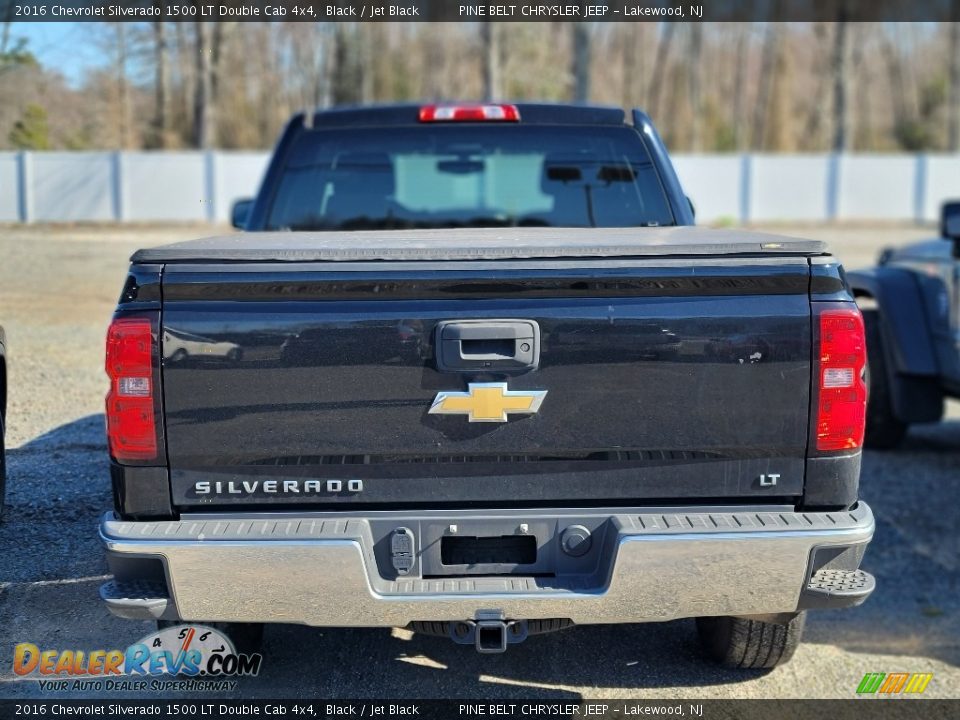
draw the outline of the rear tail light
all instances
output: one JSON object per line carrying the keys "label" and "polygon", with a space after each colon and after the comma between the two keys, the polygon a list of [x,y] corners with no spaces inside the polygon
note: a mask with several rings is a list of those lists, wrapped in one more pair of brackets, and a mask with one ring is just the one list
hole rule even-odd
{"label": "rear tail light", "polygon": [[819,313],[818,401],[816,435],[817,451],[853,450],[862,447],[864,435],[867,392],[864,376],[866,361],[866,348],[864,326],[861,314],[857,308],[828,308]]}
{"label": "rear tail light", "polygon": [[517,122],[521,119],[516,105],[502,104],[480,104],[478,105],[430,105],[421,107],[419,113],[419,122],[480,121],[494,121]]}
{"label": "rear tail light", "polygon": [[147,318],[120,318],[113,321],[108,331],[106,346],[106,370],[110,380],[110,388],[106,400],[106,418],[108,439],[111,455],[118,460],[148,460],[157,458],[157,437],[154,410],[154,371],[153,367],[154,349],[152,323]]}

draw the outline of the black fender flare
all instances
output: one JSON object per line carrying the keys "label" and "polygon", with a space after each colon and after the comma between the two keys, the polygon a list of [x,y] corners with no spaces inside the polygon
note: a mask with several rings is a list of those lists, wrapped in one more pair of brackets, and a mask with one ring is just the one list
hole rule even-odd
{"label": "black fender flare", "polygon": [[[6,413],[7,391],[7,382],[6,363],[5,346],[6,340],[3,328],[0,326],[0,416],[5,419]],[[6,426],[0,425],[0,431]],[[0,498],[1,503],[3,498]]]}
{"label": "black fender flare", "polygon": [[880,327],[892,391],[893,408],[896,415],[905,422],[926,422],[939,420],[942,415],[942,395],[939,385],[939,367],[923,299],[916,277],[908,270],[880,266],[876,268],[847,272],[847,280],[855,298],[869,297],[874,300],[879,311]]}
{"label": "black fender flare", "polygon": [[881,267],[847,272],[847,278],[855,297],[872,297],[877,304],[882,321],[883,336],[888,350],[891,367],[901,374],[938,377],[939,369],[922,296],[916,279],[909,270]]}

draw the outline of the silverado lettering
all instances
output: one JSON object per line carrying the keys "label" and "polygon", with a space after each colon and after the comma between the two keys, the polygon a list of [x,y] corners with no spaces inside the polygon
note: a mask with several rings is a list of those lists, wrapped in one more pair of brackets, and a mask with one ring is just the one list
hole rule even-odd
{"label": "silverado lettering", "polygon": [[528,104],[434,105],[332,109],[292,120],[281,138],[255,201],[237,201],[232,218],[247,233],[143,249],[135,254],[107,339],[107,425],[116,507],[99,526],[115,578],[100,590],[111,610],[124,618],[409,627],[493,653],[536,634],[580,624],[695,619],[708,655],[734,667],[771,667],[790,658],[799,641],[807,609],[853,607],[871,595],[875,579],[858,567],[875,528],[871,509],[857,498],[866,398],[863,319],[838,263],[822,242],[694,226],[693,208],[648,117],[640,111]]}
{"label": "silverado lettering", "polygon": [[263,481],[255,480],[253,481],[199,481],[194,484],[194,492],[198,495],[214,494],[219,495],[224,494],[253,495],[258,492],[265,493],[318,493],[340,492],[345,489],[351,492],[361,492],[364,485],[359,481],[282,480],[267,480]]}

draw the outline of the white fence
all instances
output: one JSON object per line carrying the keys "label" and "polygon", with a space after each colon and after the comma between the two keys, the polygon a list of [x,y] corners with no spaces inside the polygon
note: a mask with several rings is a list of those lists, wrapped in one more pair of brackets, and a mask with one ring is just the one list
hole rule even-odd
{"label": "white fence", "polygon": [[72,222],[79,221],[130,222],[170,221],[189,222],[227,222],[234,199],[252,196],[258,188],[269,154],[262,152],[36,152],[0,153],[0,222]]}
{"label": "white fence", "polygon": [[[693,200],[699,222],[729,221],[736,223],[790,221],[879,220],[934,222],[944,199],[960,199],[960,156],[940,154],[906,155],[767,155],[703,155],[675,155],[674,161],[685,190]],[[263,152],[184,152],[40,152],[0,153],[0,222],[71,222],[78,221],[139,222],[161,221],[228,222],[232,201],[256,193],[269,155]]]}

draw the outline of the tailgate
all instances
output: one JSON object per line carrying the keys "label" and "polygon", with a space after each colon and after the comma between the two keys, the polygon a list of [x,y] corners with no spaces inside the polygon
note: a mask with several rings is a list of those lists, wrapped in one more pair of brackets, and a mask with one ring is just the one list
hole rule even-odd
{"label": "tailgate", "polygon": [[[163,282],[162,382],[174,503],[180,507],[263,506],[455,506],[473,503],[495,506],[661,503],[744,499],[780,501],[802,495],[808,430],[811,342],[808,260],[803,257],[705,258],[485,262],[186,264],[166,266]],[[503,360],[532,327],[534,368]],[[464,363],[438,363],[440,348],[471,344]],[[505,411],[506,422],[482,421],[492,408]]]}

